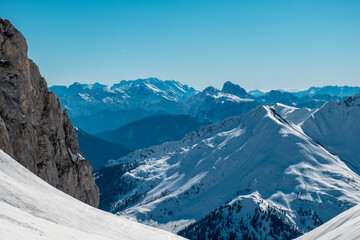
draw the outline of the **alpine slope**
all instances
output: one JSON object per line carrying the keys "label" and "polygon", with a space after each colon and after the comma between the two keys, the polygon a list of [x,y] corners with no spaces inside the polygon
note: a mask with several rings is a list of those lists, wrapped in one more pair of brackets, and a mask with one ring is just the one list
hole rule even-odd
{"label": "alpine slope", "polygon": [[[313,229],[360,202],[360,177],[333,151],[329,151],[322,139],[309,136],[306,126],[327,106],[322,106],[318,110],[300,109],[278,104],[274,106],[259,106],[244,115],[233,117],[190,133],[180,141],[167,143],[134,152],[118,160],[108,162],[107,167],[96,173],[96,180],[102,196],[100,207],[108,211],[133,218],[139,221],[171,231],[192,239],[202,238],[209,239],[218,236],[228,238],[246,236],[261,239],[290,239],[301,235]],[[359,106],[352,100],[352,105],[347,104],[348,100],[334,104],[347,107],[350,112],[359,112]],[[359,135],[356,127],[352,134],[354,138]],[[339,110],[334,113],[341,114],[345,113]]]}
{"label": "alpine slope", "polygon": [[183,239],[180,237],[165,231],[140,224],[132,220],[101,211],[75,199],[48,184],[29,171],[6,154],[0,149],[0,233],[1,239],[10,240],[36,239],[53,240],[53,239],[96,240],[135,239]]}

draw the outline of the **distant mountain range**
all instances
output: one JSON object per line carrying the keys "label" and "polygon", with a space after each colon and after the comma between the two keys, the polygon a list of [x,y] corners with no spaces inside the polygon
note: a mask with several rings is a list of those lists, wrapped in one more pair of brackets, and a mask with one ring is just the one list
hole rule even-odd
{"label": "distant mountain range", "polygon": [[[292,91],[280,90],[280,89],[275,91],[286,92],[288,92],[292,94],[297,97],[311,96],[320,95],[328,95],[334,97],[343,97],[353,96],[359,93],[360,91],[360,87],[344,86],[326,86],[322,87],[310,87],[310,88],[306,90]],[[265,95],[267,93],[259,90],[250,90],[249,94],[255,97],[260,97]]]}
{"label": "distant mountain range", "polygon": [[53,86],[48,89],[54,92],[60,98],[64,108],[68,109],[69,115],[72,117],[95,114],[104,110],[117,111],[121,110],[142,109],[153,112],[164,111],[168,113],[179,112],[174,103],[181,101],[188,96],[196,94],[196,90],[173,80],[167,80],[163,81],[155,78],[149,78],[147,79],[140,79],[132,81],[123,81],[110,87],[99,83],[91,84],[86,84],[74,83],[68,87],[64,86]]}
{"label": "distant mountain range", "polygon": [[53,86],[49,88],[60,98],[63,108],[68,109],[68,113],[74,125],[91,134],[97,134],[101,132],[112,130],[122,127],[131,122],[152,116],[173,114],[177,115],[181,114],[190,116],[202,122],[210,122],[214,123],[236,115],[244,114],[260,104],[267,104],[282,103],[290,106],[314,108],[319,107],[326,102],[332,100],[343,100],[347,97],[360,93],[360,87],[347,87],[329,86],[318,88],[313,87],[305,91],[291,92],[280,90],[274,90],[267,92],[255,90],[248,92],[237,84],[226,82],[221,90],[211,87],[199,91],[173,80],[160,80],[156,78],[149,78],[130,81],[124,80],[110,87],[99,83],[89,84],[74,83],[68,87],[64,86]]}
{"label": "distant mountain range", "polygon": [[245,114],[227,119],[200,129],[187,135],[180,141],[170,142],[133,152],[117,161],[108,161],[106,167],[94,174],[102,196],[99,206],[105,210],[133,217],[145,223],[174,232],[191,239],[201,239],[205,236],[239,239],[244,236],[260,239],[288,239],[296,237],[317,227],[360,201],[360,178],[355,172],[359,165],[358,151],[356,147],[360,144],[359,130],[355,122],[360,113],[360,95],[341,101],[332,101],[314,110],[278,104],[270,106],[257,106]]}

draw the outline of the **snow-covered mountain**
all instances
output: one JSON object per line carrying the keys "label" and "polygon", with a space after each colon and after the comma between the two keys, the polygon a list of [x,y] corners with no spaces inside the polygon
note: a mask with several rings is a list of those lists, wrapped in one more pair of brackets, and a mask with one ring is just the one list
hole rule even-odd
{"label": "snow-covered mountain", "polygon": [[359,204],[346,211],[335,217],[326,223],[317,228],[310,232],[297,239],[299,240],[311,240],[315,239],[322,240],[353,240],[360,239],[360,204]]}
{"label": "snow-covered mountain", "polygon": [[53,86],[49,88],[60,98],[64,108],[68,109],[69,117],[86,116],[91,115],[104,110],[109,110],[113,111],[135,109],[140,108],[155,112],[158,111],[164,111],[168,113],[176,113],[181,110],[176,108],[177,103],[183,99],[198,92],[192,88],[172,80],[163,81],[155,78],[149,78],[147,79],[141,79],[130,81],[123,81],[110,87],[99,83],[91,84],[86,84],[74,83],[68,87],[64,86]]}
{"label": "snow-covered mountain", "polygon": [[299,126],[281,117],[276,110],[280,111],[290,117],[291,109],[286,111],[282,105],[273,107],[259,106],[244,115],[227,119],[216,124],[201,128],[196,132],[189,134],[181,141],[166,143],[143,150],[136,151],[116,161],[107,162],[108,167],[96,173],[96,181],[100,189],[101,197],[100,207],[109,211],[133,217],[150,225],[154,225],[196,239],[200,231],[208,236],[216,234],[225,237],[235,236],[239,238],[243,234],[263,239],[285,239],[297,236],[318,226],[360,201],[360,177],[351,170],[336,156],[331,154],[320,144],[305,134]]}
{"label": "snow-covered mountain", "polygon": [[149,78],[147,79],[140,79],[127,81],[123,79],[119,84],[115,84],[110,88],[113,90],[122,90],[126,92],[136,91],[139,89],[149,89],[166,99],[171,100],[177,101],[186,96],[195,94],[196,92],[194,89],[186,85],[184,85],[179,82],[172,80],[165,80],[163,81],[156,78]]}
{"label": "snow-covered mountain", "polygon": [[354,171],[358,174],[360,174],[360,153],[359,149],[360,145],[360,126],[359,122],[360,116],[360,94],[353,97],[350,97],[343,101],[331,101],[315,111],[306,119],[301,126],[305,133],[321,144],[332,153],[338,156]]}
{"label": "snow-covered mountain", "polygon": [[265,95],[265,92],[258,90],[250,90],[248,93],[248,94],[253,96],[254,97],[260,97]]}
{"label": "snow-covered mountain", "polygon": [[[239,86],[226,81],[224,85],[223,90],[219,90],[213,87],[209,87],[205,89],[201,92],[188,98],[186,102],[184,107],[185,113],[202,121],[213,122],[217,122],[233,116],[239,115],[245,113],[249,111],[259,104],[250,96]],[[235,95],[231,93],[238,93]]]}
{"label": "snow-covered mountain", "polygon": [[304,132],[310,137],[316,141],[333,154],[339,156],[341,160],[345,162],[352,170],[358,174],[360,174],[360,153],[358,149],[360,145],[360,127],[357,120],[360,119],[360,94],[348,98],[343,101],[330,101],[319,108],[314,109],[289,107],[281,104],[276,104],[275,108],[282,117],[299,125]]}
{"label": "snow-covered mountain", "polygon": [[360,87],[344,86],[326,86],[322,87],[312,87],[306,90],[302,91],[293,92],[291,93],[298,97],[310,96],[321,95],[325,95],[341,97],[347,97],[356,95],[360,93]]}
{"label": "snow-covered mountain", "polygon": [[68,87],[64,86],[54,86],[50,87],[60,99],[64,108],[68,109],[69,116],[75,125],[89,133],[94,134],[119,128],[133,121],[140,120],[150,116],[170,114],[185,114],[202,121],[215,123],[230,117],[246,113],[260,104],[271,104],[280,103],[296,107],[318,108],[330,100],[343,100],[348,94],[360,92],[360,88],[354,87],[332,87],[316,88],[298,92],[289,92],[282,90],[273,90],[268,92],[254,91],[247,92],[237,84],[226,81],[221,90],[212,87],[208,87],[200,92],[188,86],[172,80],[161,80],[153,78],[124,81],[110,87],[99,83],[89,84],[74,83]]}
{"label": "snow-covered mountain", "polygon": [[[322,87],[310,87],[309,89],[303,90],[288,90],[290,91],[282,90],[278,90],[278,91],[291,93],[293,95],[300,98],[307,96],[313,97],[314,96],[323,96],[327,95],[332,97],[336,97],[343,98],[352,96],[356,95],[360,93],[360,87],[350,86],[324,86]],[[255,97],[259,97],[263,96],[267,93],[262,91],[256,90],[250,90],[249,94]]]}
{"label": "snow-covered mountain", "polygon": [[299,125],[303,123],[313,112],[317,111],[317,109],[303,108],[299,108],[285,105],[280,103],[276,103],[273,107],[276,112],[283,118],[295,124],[295,125]]}
{"label": "snow-covered mountain", "polygon": [[0,149],[0,233],[1,239],[21,240],[25,239],[30,240],[34,239],[38,240],[42,239],[46,240],[61,239],[87,240],[140,239],[181,239],[180,237],[164,231],[140,224],[132,220],[101,211],[77,200],[51,186],[26,169],[2,151]]}

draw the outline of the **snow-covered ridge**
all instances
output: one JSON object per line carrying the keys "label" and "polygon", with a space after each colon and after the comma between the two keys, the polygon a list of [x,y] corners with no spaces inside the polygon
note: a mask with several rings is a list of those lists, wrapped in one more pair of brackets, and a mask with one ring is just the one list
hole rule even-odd
{"label": "snow-covered ridge", "polygon": [[276,112],[282,117],[287,120],[297,125],[301,124],[317,109],[302,108],[298,108],[290,106],[285,105],[280,103],[276,103],[273,107]]}
{"label": "snow-covered ridge", "polygon": [[[257,238],[266,239],[290,239],[303,234],[295,227],[294,227],[288,215],[274,205],[263,199],[258,192],[254,192],[254,193],[237,197],[230,202],[221,206],[199,221],[190,225],[178,233],[180,235],[190,239],[200,239],[203,235],[212,236],[214,238],[222,237],[224,239],[253,239]],[[246,220],[250,217],[251,221]]]}
{"label": "snow-covered ridge", "polygon": [[133,239],[181,239],[180,237],[164,231],[143,225],[127,218],[110,214],[97,209],[83,203],[54,188],[33,174],[0,150],[0,233],[1,239],[21,240],[26,239],[38,239],[51,240],[55,239],[94,240]]}
{"label": "snow-covered ridge", "polygon": [[[277,216],[284,220],[287,226],[295,231],[288,233],[306,232],[335,216],[360,201],[360,177],[352,171],[336,156],[331,154],[321,145],[303,132],[300,126],[280,116],[275,109],[282,109],[287,118],[296,113],[296,109],[278,105],[273,107],[259,106],[244,115],[227,119],[219,123],[201,128],[196,132],[190,133],[181,141],[168,143],[137,151],[109,165],[108,172],[113,168],[117,175],[106,185],[120,190],[113,192],[104,192],[109,210],[133,217],[143,222],[176,232],[191,224],[196,229],[201,223],[201,219],[207,218],[212,211],[235,199],[241,204],[244,196],[257,191],[263,200],[277,210]],[[254,216],[238,216],[246,221]],[[97,180],[101,189],[101,171]],[[271,235],[269,229],[263,232]],[[251,226],[248,221],[245,226]],[[224,234],[231,234],[224,230]],[[309,114],[305,108],[304,113]],[[276,222],[276,218],[271,219]]]}
{"label": "snow-covered ridge", "polygon": [[340,157],[343,161],[347,163],[350,168],[358,174],[360,174],[360,153],[359,149],[360,143],[360,127],[359,123],[360,115],[360,94],[353,97],[350,97],[343,101],[331,101],[312,112],[300,126],[307,135],[319,142],[332,153]]}

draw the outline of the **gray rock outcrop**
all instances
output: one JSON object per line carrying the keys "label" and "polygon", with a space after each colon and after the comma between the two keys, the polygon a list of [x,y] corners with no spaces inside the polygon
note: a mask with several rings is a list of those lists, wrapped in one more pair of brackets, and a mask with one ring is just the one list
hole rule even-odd
{"label": "gray rock outcrop", "polygon": [[99,203],[99,192],[92,174],[92,168],[88,161],[82,157],[77,140],[77,136],[66,111],[62,112],[60,102],[53,92],[48,92],[46,80],[41,76],[38,68],[34,62],[27,57],[27,43],[23,36],[9,21],[0,18],[0,148],[28,169],[50,184],[68,194],[90,205],[97,207]]}

